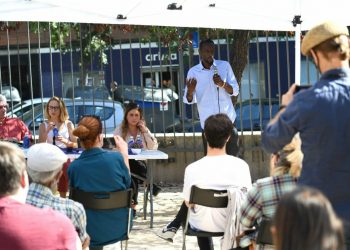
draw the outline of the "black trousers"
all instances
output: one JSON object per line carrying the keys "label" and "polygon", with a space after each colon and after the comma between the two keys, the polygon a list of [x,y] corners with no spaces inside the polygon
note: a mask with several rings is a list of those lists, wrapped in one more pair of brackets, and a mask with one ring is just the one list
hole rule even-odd
{"label": "black trousers", "polygon": [[[169,227],[173,227],[180,228],[180,226],[185,226],[186,219],[188,210],[188,208],[185,203],[184,201],[181,205],[180,209],[174,219],[168,226]],[[212,238],[210,237],[197,237],[197,242],[200,250],[211,250],[213,249],[213,245]]]}
{"label": "black trousers", "polygon": [[[239,152],[238,136],[238,132],[236,128],[234,127],[230,138],[226,145],[226,152],[228,155],[237,156],[238,156]],[[202,136],[204,151],[204,156],[208,155],[207,154],[207,141],[204,135],[204,131],[202,131]]]}
{"label": "black trousers", "polygon": [[[145,162],[143,161],[139,161],[131,159],[129,161],[130,172],[142,178],[142,179],[146,179],[147,177],[147,167]],[[133,190],[133,196],[132,198],[134,202],[134,204],[138,204],[138,195],[139,183],[141,183],[144,181],[140,179],[133,176],[131,178],[131,187]]]}

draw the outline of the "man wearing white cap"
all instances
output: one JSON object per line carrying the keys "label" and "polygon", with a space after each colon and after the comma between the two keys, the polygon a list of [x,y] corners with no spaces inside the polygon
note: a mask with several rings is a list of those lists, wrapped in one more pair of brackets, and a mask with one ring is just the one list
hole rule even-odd
{"label": "man wearing white cap", "polygon": [[79,203],[69,199],[54,196],[53,192],[57,191],[57,184],[62,174],[63,165],[67,162],[67,157],[63,152],[63,151],[56,146],[46,143],[39,143],[30,147],[27,153],[27,171],[32,181],[30,185],[26,202],[27,203],[40,208],[49,207],[64,214],[69,218],[70,218],[78,233],[82,243],[82,247],[85,248],[89,246],[90,239],[86,231],[86,215],[83,206]]}
{"label": "man wearing white cap", "polygon": [[0,249],[30,250],[50,250],[65,249],[70,250],[81,249],[81,245],[71,221],[64,215],[49,208],[39,209],[25,203],[27,193],[29,184],[28,177],[26,170],[26,164],[25,157],[22,150],[13,144],[6,142],[0,142],[0,223]]}
{"label": "man wearing white cap", "polygon": [[[345,224],[350,221],[350,190],[348,186],[350,178],[350,73],[349,65],[350,45],[348,28],[331,22],[325,22],[313,28],[307,33],[302,42],[301,48],[303,55],[311,57],[321,74],[321,78],[310,88],[294,95],[296,85],[292,85],[288,92],[282,96],[282,103],[281,110],[265,129],[262,135],[262,145],[269,152],[276,152],[289,142],[294,135],[299,132],[302,143],[302,150],[304,154],[303,165],[299,183],[318,188],[328,197],[338,215],[344,220]],[[350,249],[350,234],[347,234],[348,249]]]}

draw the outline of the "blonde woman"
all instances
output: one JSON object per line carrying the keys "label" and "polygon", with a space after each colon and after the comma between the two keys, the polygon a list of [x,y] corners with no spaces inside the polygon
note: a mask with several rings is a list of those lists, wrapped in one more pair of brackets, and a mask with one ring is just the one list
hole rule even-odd
{"label": "blonde woman", "polygon": [[[303,156],[301,149],[301,142],[299,136],[295,136],[292,141],[281,150],[271,155],[270,166],[270,177],[259,179],[248,193],[245,201],[241,207],[240,216],[240,221],[242,225],[248,228],[252,228],[256,225],[260,223],[262,219],[272,219],[274,215],[278,202],[284,194],[294,189],[296,186],[297,179],[300,175]],[[250,235],[248,236],[244,236],[240,241],[240,246],[245,247],[255,243],[255,235]],[[272,245],[259,245],[256,249],[273,249]]]}
{"label": "blonde woman", "polygon": [[[77,137],[73,135],[73,131],[74,127],[73,123],[69,120],[69,116],[65,105],[62,99],[58,98],[59,97],[53,96],[49,101],[45,108],[45,117],[46,121],[40,124],[39,131],[39,142],[46,142],[51,144],[55,144],[57,146],[61,148],[73,147],[77,147]],[[58,135],[54,137],[54,130],[57,129]]]}
{"label": "blonde woman", "polygon": [[[73,131],[74,127],[73,123],[69,120],[69,116],[64,101],[58,97],[53,96],[46,105],[44,114],[46,121],[40,124],[39,131],[39,142],[46,142],[57,146],[61,148],[70,148],[77,147],[77,137],[73,135]],[[58,185],[58,189],[61,197],[65,198],[68,191],[68,177],[66,171],[68,167],[69,162],[63,166],[63,174],[60,179]]]}

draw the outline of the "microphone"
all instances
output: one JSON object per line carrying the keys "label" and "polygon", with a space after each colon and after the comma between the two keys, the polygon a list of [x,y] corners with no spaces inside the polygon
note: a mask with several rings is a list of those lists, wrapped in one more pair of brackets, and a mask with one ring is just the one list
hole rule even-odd
{"label": "microphone", "polygon": [[[214,76],[218,76],[218,70],[216,66],[214,64],[213,66],[214,72]],[[215,84],[217,88],[217,90],[219,90],[219,86]]]}
{"label": "microphone", "polygon": [[58,137],[58,130],[55,126],[55,128],[53,128],[53,145],[56,145],[56,140],[55,142],[57,135]]}

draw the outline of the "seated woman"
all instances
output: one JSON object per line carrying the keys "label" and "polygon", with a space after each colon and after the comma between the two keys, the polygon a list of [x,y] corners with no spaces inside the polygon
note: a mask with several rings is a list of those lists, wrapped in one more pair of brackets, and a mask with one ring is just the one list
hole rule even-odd
{"label": "seated woman", "polygon": [[[58,97],[54,96],[49,100],[45,108],[44,117],[48,120],[40,124],[39,131],[39,142],[45,142],[56,145],[61,148],[70,148],[77,147],[77,138],[73,134],[74,125],[69,119],[68,111],[67,110],[64,101]],[[66,173],[69,163],[66,163],[63,169],[63,173],[59,181],[58,185],[58,189],[61,197],[65,198],[68,190],[68,178]]]}
{"label": "seated woman", "polygon": [[283,196],[279,202],[276,211],[273,222],[274,226],[271,228],[274,244],[276,250],[302,249],[315,250],[341,250],[345,249],[345,245],[343,231],[343,226],[341,221],[336,215],[329,201],[321,192],[313,188],[300,186],[291,192]]}
{"label": "seated woman", "polygon": [[[142,144],[144,148],[149,150],[153,150],[158,148],[158,143],[156,138],[152,135],[150,131],[146,126],[145,122],[143,118],[143,113],[141,108],[135,103],[129,103],[125,108],[124,118],[120,126],[115,129],[114,135],[118,135],[122,137],[126,142],[131,137],[136,141],[137,137],[140,136],[142,140]],[[145,161],[139,161],[130,159],[129,164],[131,173],[145,179],[147,175],[147,169]],[[133,198],[135,206],[138,202],[137,200],[138,192],[138,184],[140,180],[136,177],[132,176],[133,185],[134,193]],[[156,185],[153,185],[153,195],[156,196],[160,192],[161,188]]]}
{"label": "seated woman", "polygon": [[[270,166],[270,177],[257,180],[250,191],[248,192],[247,197],[240,210],[240,221],[242,225],[248,228],[252,228],[260,223],[261,219],[272,219],[278,202],[284,194],[295,188],[297,180],[300,174],[303,156],[300,148],[301,146],[301,142],[299,136],[293,138],[291,143],[287,145],[280,151],[271,155]],[[240,247],[246,247],[251,244],[255,244],[255,240],[256,234],[244,236],[240,241]],[[273,249],[272,245],[260,245],[255,248],[258,249]]]}
{"label": "seated woman", "polygon": [[[80,121],[76,129],[74,129],[73,134],[78,137],[84,150],[79,158],[73,161],[68,169],[69,182],[71,187],[88,192],[107,192],[125,190],[129,188],[131,180],[129,170],[127,165],[128,159],[127,144],[118,136],[115,137],[117,149],[121,152],[113,151],[106,151],[102,149],[103,142],[102,125],[99,117],[91,116],[85,116]],[[87,221],[87,233],[91,236],[90,249],[95,249],[93,248],[112,244],[125,239],[127,231],[123,230],[127,227],[128,209],[124,208],[119,209],[113,209],[106,211],[95,211],[90,209],[86,209]]]}
{"label": "seated woman", "polygon": [[[45,112],[44,114],[46,121],[40,124],[39,131],[39,142],[46,142],[51,144],[55,144],[57,146],[61,148],[73,147],[77,147],[77,138],[73,134],[74,124],[69,120],[69,116],[65,105],[62,99],[55,96],[50,99],[45,108]],[[58,135],[54,137],[54,128],[57,128]]]}

